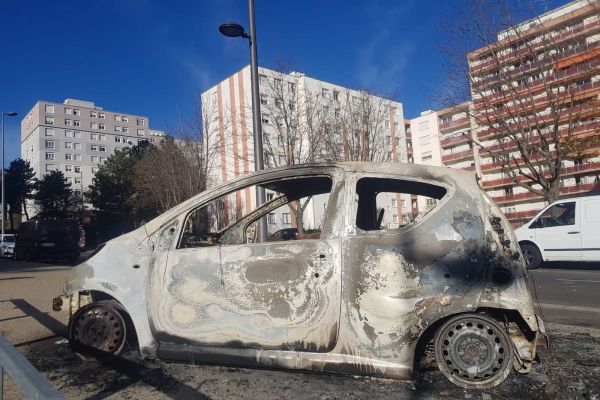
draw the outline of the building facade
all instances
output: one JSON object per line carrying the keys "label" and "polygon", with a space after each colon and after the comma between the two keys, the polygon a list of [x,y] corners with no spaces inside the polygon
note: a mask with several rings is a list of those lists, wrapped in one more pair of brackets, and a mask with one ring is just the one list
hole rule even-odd
{"label": "building facade", "polygon": [[38,101],[21,122],[21,158],[30,162],[38,179],[52,170],[62,171],[75,194],[80,196],[92,183],[93,177],[99,166],[117,149],[134,145],[151,138],[156,139],[156,132],[150,137],[148,117],[118,112],[107,111],[91,102],[71,99],[67,99],[62,103]]}
{"label": "building facade", "polygon": [[[407,162],[407,151],[403,107],[400,103],[312,78],[300,72],[282,73],[259,67],[259,80],[265,168],[323,161],[374,161]],[[247,66],[206,91],[202,95],[205,134],[215,152],[214,160],[210,169],[211,186],[230,180],[254,170],[254,138],[252,127],[250,67]],[[403,198],[394,196],[387,196],[381,207],[386,209],[383,224],[391,226],[401,224],[405,216],[410,217],[410,197]],[[320,195],[310,199],[303,218],[305,224],[310,228],[318,227],[322,219],[326,196]],[[284,210],[269,217],[269,232],[294,227],[295,221]],[[243,193],[238,193],[230,201],[235,204],[235,209],[251,210],[255,204],[254,192],[249,188]],[[368,125],[368,129],[353,128],[352,116],[369,107],[370,116],[377,115]],[[290,138],[288,125],[293,125],[295,134]],[[267,192],[267,199],[277,194]]]}

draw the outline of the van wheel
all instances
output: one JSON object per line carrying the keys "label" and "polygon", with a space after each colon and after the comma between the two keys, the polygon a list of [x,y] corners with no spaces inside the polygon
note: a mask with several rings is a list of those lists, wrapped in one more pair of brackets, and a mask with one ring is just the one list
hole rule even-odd
{"label": "van wheel", "polygon": [[127,342],[128,326],[126,313],[120,304],[115,301],[110,300],[106,300],[86,305],[78,310],[69,321],[68,332],[69,343],[76,352],[82,354],[100,358],[111,355],[119,355],[124,349]]}
{"label": "van wheel", "polygon": [[534,269],[538,268],[541,264],[542,260],[541,253],[535,245],[525,244],[520,246],[526,263],[527,269]]}
{"label": "van wheel", "polygon": [[438,330],[434,339],[435,357],[439,369],[452,383],[466,389],[479,389],[495,387],[504,381],[510,373],[513,363],[513,345],[506,333],[496,322],[480,314],[463,314],[449,320]]}

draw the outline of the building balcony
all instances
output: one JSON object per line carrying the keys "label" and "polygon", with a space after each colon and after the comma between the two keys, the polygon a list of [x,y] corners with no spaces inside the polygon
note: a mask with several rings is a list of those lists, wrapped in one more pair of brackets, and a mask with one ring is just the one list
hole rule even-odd
{"label": "building balcony", "polygon": [[[561,170],[561,176],[565,177],[577,175],[582,175],[587,173],[596,172],[600,172],[600,162],[596,162],[568,167],[563,167]],[[488,189],[507,186],[514,186],[515,184],[512,178],[499,178],[501,179],[487,180],[483,180],[481,184],[483,188]],[[530,180],[525,176],[522,175],[518,177],[519,182],[526,182]]]}
{"label": "building balcony", "polygon": [[506,218],[512,223],[517,222],[526,222],[528,221],[536,215],[540,210],[528,210],[526,211],[520,211],[509,213],[505,213]]}
{"label": "building balcony", "polygon": [[500,90],[499,92],[486,95],[481,98],[474,100],[474,106],[476,110],[480,110],[482,106],[487,107],[487,105],[497,103],[505,103],[512,99],[522,99],[529,95],[536,94],[550,90],[547,88],[558,86],[567,82],[589,75],[596,75],[600,67],[600,57],[596,58],[588,64],[580,66],[574,66],[558,72],[551,76],[543,77],[529,83],[522,87],[515,87],[508,90]]}
{"label": "building balcony", "polygon": [[440,142],[440,146],[443,148],[448,148],[463,144],[468,143],[472,140],[471,139],[470,135],[465,134],[461,134],[461,135],[450,137],[443,138]]}
{"label": "building balcony", "polygon": [[[575,29],[567,31],[541,41],[535,44],[530,44],[524,48],[485,62],[475,65],[470,66],[470,73],[476,75],[488,72],[508,63],[514,62],[523,57],[534,52],[537,53],[544,49],[550,49],[557,45],[573,39],[579,36],[588,35],[592,35],[600,30],[600,20],[596,20]],[[468,61],[472,63],[473,59]]]}
{"label": "building balcony", "polygon": [[473,159],[473,150],[471,149],[466,149],[468,150],[460,151],[460,152],[443,155],[442,156],[442,162],[445,164],[451,164],[470,159]]}
{"label": "building balcony", "polygon": [[441,123],[439,124],[439,128],[440,132],[444,132],[460,128],[467,127],[470,125],[470,120],[468,117],[464,117],[457,120],[451,121],[447,123]]}
{"label": "building balcony", "polygon": [[474,108],[478,114],[475,117],[476,123],[485,125],[486,124],[500,119],[509,118],[513,115],[525,112],[537,112],[545,110],[551,104],[550,101],[554,103],[576,101],[588,98],[593,98],[600,94],[600,81],[583,84],[569,88],[568,92],[566,91],[559,94],[551,94],[550,97],[546,91],[544,96],[535,99],[531,97],[519,98],[518,105],[505,106],[504,108],[490,110],[490,104],[485,102],[479,102]]}
{"label": "building balcony", "polygon": [[[535,200],[538,201],[543,199],[543,197],[533,192],[522,193],[502,196],[492,197],[493,201],[498,205],[504,205],[528,202]],[[583,183],[570,186],[560,187],[560,197],[568,197],[577,194],[600,190],[600,182],[596,182],[592,183]]]}
{"label": "building balcony", "polygon": [[544,59],[535,61],[512,70],[509,72],[500,73],[497,75],[488,77],[483,79],[478,82],[474,83],[475,90],[480,91],[500,83],[504,83],[509,79],[514,80],[531,72],[538,71],[540,67],[552,64],[555,70],[562,70],[573,64],[580,62],[581,58],[590,59],[598,55],[600,48],[600,41],[592,43],[587,43],[576,49],[566,51],[557,56],[555,55],[554,59]]}
{"label": "building balcony", "polygon": [[[581,104],[561,110],[560,117],[558,123],[561,124],[566,123],[569,119],[582,120],[594,116],[600,116],[600,107],[594,102],[590,102],[590,104]],[[550,113],[549,115],[540,116],[536,119],[532,120],[530,124],[524,123],[527,121],[521,121],[517,123],[512,122],[510,128],[513,130],[521,130],[530,126],[532,126],[538,129],[549,123],[554,123],[556,122],[554,118]],[[488,128],[477,133],[477,137],[481,140],[489,139],[498,136],[505,136],[505,129]]]}

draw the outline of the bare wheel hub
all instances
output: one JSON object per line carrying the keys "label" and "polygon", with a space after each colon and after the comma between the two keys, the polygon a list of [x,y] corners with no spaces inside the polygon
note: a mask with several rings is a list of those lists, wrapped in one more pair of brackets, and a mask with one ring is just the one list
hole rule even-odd
{"label": "bare wheel hub", "polygon": [[70,338],[75,345],[86,346],[91,347],[106,353],[118,353],[123,347],[125,343],[126,333],[126,329],[124,320],[121,314],[115,309],[106,305],[93,304],[80,310],[73,318],[71,326]]}
{"label": "bare wheel hub", "polygon": [[485,387],[492,387],[503,381],[510,372],[513,354],[512,345],[503,330],[494,322],[485,317],[475,316],[462,316],[448,321],[440,330],[436,336],[435,351],[436,360],[441,371],[454,383],[466,388]]}

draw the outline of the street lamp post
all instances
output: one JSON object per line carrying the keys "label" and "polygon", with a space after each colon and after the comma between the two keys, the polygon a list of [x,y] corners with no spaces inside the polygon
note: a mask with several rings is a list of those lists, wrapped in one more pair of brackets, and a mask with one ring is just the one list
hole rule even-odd
{"label": "street lamp post", "polygon": [[1,236],[3,241],[5,229],[4,231],[6,211],[5,206],[5,185],[4,162],[4,117],[7,116],[11,117],[19,115],[15,112],[10,112],[6,113],[2,110],[1,129],[2,156],[1,159],[1,171],[2,169],[1,176],[1,203],[2,219]]}
{"label": "street lamp post", "polygon": [[[223,35],[230,37],[241,37],[249,40],[250,48],[251,83],[252,93],[253,129],[254,135],[254,156],[255,170],[259,171],[264,169],[263,151],[263,145],[260,104],[259,83],[258,69],[257,46],[254,5],[254,0],[248,0],[250,34],[246,33],[244,28],[239,24],[233,22],[220,25],[219,30]],[[267,237],[267,222],[264,217],[259,220],[257,239],[258,242],[265,242]],[[265,203],[265,188],[257,185],[256,190],[256,202],[258,207]]]}

